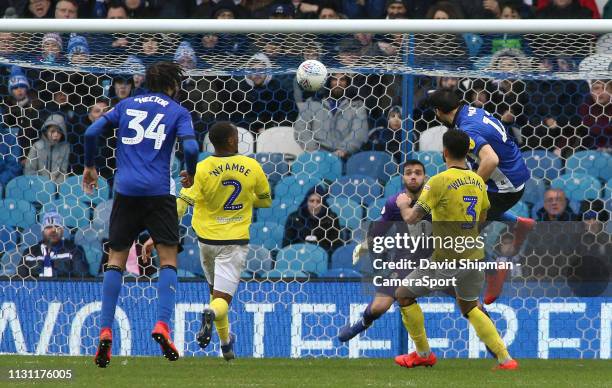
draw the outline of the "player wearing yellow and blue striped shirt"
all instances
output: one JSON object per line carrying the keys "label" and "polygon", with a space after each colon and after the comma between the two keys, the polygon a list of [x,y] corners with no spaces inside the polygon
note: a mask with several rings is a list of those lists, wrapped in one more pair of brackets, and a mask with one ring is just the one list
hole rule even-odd
{"label": "player wearing yellow and blue striped shirt", "polygon": [[[451,129],[443,135],[443,150],[448,170],[433,177],[428,181],[414,207],[410,208],[411,200],[406,194],[398,195],[397,204],[405,221],[410,224],[420,221],[425,214],[432,213],[433,237],[444,239],[450,237],[456,242],[452,248],[434,246],[433,262],[445,260],[447,268],[431,269],[427,268],[414,270],[407,278],[409,285],[397,289],[396,296],[401,308],[402,319],[405,327],[416,346],[417,351],[406,355],[397,356],[395,360],[400,366],[411,368],[418,366],[433,366],[436,362],[436,357],[430,349],[425,330],[423,314],[415,298],[428,294],[432,289],[417,281],[428,278],[440,280],[455,279],[456,299],[463,315],[467,318],[479,337],[495,354],[499,363],[496,369],[518,369],[518,363],[511,358],[491,319],[478,306],[478,298],[484,282],[484,273],[477,269],[448,266],[448,263],[457,263],[456,259],[482,259],[484,255],[483,249],[472,244],[471,249],[465,241],[468,236],[475,239],[479,236],[478,223],[486,221],[486,213],[490,205],[483,179],[468,169],[465,160],[470,144],[470,137],[463,131]],[[455,239],[462,236],[463,240]]]}
{"label": "player wearing yellow and blue striped shirt", "polygon": [[226,360],[234,359],[233,346],[236,337],[230,333],[228,315],[229,305],[238,286],[241,273],[245,268],[248,249],[249,233],[253,208],[271,207],[270,187],[262,168],[255,159],[238,154],[238,129],[230,122],[218,122],[209,130],[209,138],[215,148],[215,154],[198,163],[194,184],[191,188],[181,190],[177,203],[179,217],[183,215],[188,205],[194,206],[192,225],[199,239],[200,255],[205,275],[210,286],[211,298],[210,307],[203,311],[202,326],[197,338],[201,348],[206,348],[211,340],[213,321],[219,335],[223,355]]}

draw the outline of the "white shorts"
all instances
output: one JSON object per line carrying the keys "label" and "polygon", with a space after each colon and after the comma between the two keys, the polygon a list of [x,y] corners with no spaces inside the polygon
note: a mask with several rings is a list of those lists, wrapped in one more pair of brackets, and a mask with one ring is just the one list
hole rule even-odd
{"label": "white shorts", "polygon": [[209,284],[213,286],[213,289],[233,296],[237,289],[242,271],[245,269],[248,250],[248,245],[210,245],[199,242],[201,264],[206,278]]}

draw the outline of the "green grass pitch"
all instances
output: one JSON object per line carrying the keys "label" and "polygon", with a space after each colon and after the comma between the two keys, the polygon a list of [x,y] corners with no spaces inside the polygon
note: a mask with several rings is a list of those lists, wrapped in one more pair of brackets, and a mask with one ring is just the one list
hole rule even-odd
{"label": "green grass pitch", "polygon": [[[524,387],[610,387],[612,380],[612,360],[520,360],[522,368],[518,371],[490,371],[494,360],[439,359],[437,365],[432,368],[419,368],[410,370],[396,366],[392,359],[237,359],[229,363],[219,358],[184,358],[172,363],[160,357],[113,357],[111,364],[106,370],[95,367],[91,357],[24,356],[2,355],[0,359],[0,386],[23,386],[27,385],[93,387],[220,387],[388,387],[481,387],[494,388],[511,386]],[[36,380],[22,381],[8,380],[9,369],[71,369],[74,377],[70,380]]]}

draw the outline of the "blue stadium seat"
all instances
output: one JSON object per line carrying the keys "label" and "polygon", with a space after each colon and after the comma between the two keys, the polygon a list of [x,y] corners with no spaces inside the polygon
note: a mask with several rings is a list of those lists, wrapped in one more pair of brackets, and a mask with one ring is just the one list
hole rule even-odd
{"label": "blue stadium seat", "polygon": [[88,228],[91,226],[90,215],[91,211],[90,207],[80,202],[75,201],[74,197],[69,197],[65,198],[60,198],[51,202],[44,204],[40,213],[40,221],[41,223],[45,213],[51,211],[55,211],[63,217],[64,226],[71,228]]}
{"label": "blue stadium seat", "polygon": [[20,247],[27,247],[35,245],[42,240],[42,234],[41,225],[35,224],[21,231]]}
{"label": "blue stadium seat", "polygon": [[322,151],[319,151],[311,153],[304,153],[298,156],[297,158],[291,166],[291,174],[298,176],[305,176],[318,179],[326,179],[333,180],[339,178],[342,174],[342,161],[337,155]]}
{"label": "blue stadium seat", "polygon": [[7,251],[2,254],[0,252],[0,276],[11,276],[16,274],[18,268],[22,261],[22,256],[21,252],[16,249],[12,249],[14,250]]}
{"label": "blue stadium seat", "polygon": [[540,179],[530,178],[525,184],[525,190],[523,196],[521,200],[532,204],[543,200],[543,197],[546,190],[546,185],[544,181]]}
{"label": "blue stadium seat", "polygon": [[402,175],[397,175],[393,177],[387,182],[387,183],[384,188],[384,197],[387,198],[394,195],[403,189],[404,185],[403,186]]}
{"label": "blue stadium seat", "polygon": [[182,165],[182,162],[175,156],[172,157],[171,170],[171,176],[174,177],[178,177],[180,173]]}
{"label": "blue stadium seat", "polygon": [[560,175],[562,167],[562,160],[557,156],[554,153],[542,150],[532,150],[530,151],[524,151],[522,154],[528,169],[530,170],[532,178],[545,179],[551,180],[556,178]]}
{"label": "blue stadium seat", "polygon": [[183,229],[184,233],[180,236],[183,238],[182,244],[185,245],[197,245],[198,243],[198,239],[197,235],[193,229],[194,228],[191,227]]}
{"label": "blue stadium seat", "polygon": [[260,164],[270,183],[273,185],[280,181],[283,177],[288,175],[289,171],[289,166],[285,159],[285,155],[282,153],[257,153],[252,156],[260,163]]}
{"label": "blue stadium seat", "polygon": [[250,245],[247,257],[246,269],[257,276],[261,276],[267,271],[272,270],[273,266],[273,262],[271,254],[269,250],[262,246],[254,245]]}
{"label": "blue stadium seat", "polygon": [[348,268],[334,268],[324,273],[321,277],[324,278],[360,278],[363,276],[358,271]]}
{"label": "blue stadium seat", "polygon": [[213,153],[207,151],[203,151],[199,153],[198,158],[198,162],[203,160],[209,156],[211,156]]}
{"label": "blue stadium seat", "polygon": [[316,245],[307,243],[303,244],[295,244],[285,247],[278,252],[274,269],[280,271],[289,270],[296,271],[300,271],[312,273],[319,275],[327,271],[328,261],[328,256],[326,251]]}
{"label": "blue stadium seat", "polygon": [[4,157],[11,156],[14,160],[18,160],[22,155],[22,149],[19,145],[17,140],[19,132],[19,128],[15,127],[9,128],[3,127],[5,128],[0,128],[0,154]]}
{"label": "blue stadium seat", "polygon": [[205,276],[201,265],[200,256],[200,251],[198,245],[185,245],[182,252],[178,256],[178,268],[191,272],[196,275],[201,276]]}
{"label": "blue stadium seat", "polygon": [[355,243],[351,243],[344,246],[340,247],[334,251],[331,257],[331,264],[330,269],[344,268],[353,268],[352,259],[352,254],[354,249],[357,244]]}
{"label": "blue stadium seat", "polygon": [[48,179],[41,176],[27,175],[29,176],[18,176],[9,181],[5,189],[5,194],[6,198],[21,199],[29,202],[43,204],[52,201],[57,191],[57,187],[55,183]]}
{"label": "blue stadium seat", "polygon": [[356,202],[348,198],[342,197],[335,198],[330,198],[328,203],[332,211],[338,215],[340,226],[349,228],[351,231],[359,229],[361,224],[363,213],[362,207]]}
{"label": "blue stadium seat", "polygon": [[261,277],[277,279],[281,278],[286,279],[304,279],[309,278],[309,275],[305,272],[287,269],[283,270],[274,269],[270,271],[265,272],[265,274]]}
{"label": "blue stadium seat", "polygon": [[101,244],[100,235],[96,229],[92,228],[81,229],[77,230],[74,237],[74,243],[78,245],[84,246],[88,245],[93,246]]}
{"label": "blue stadium seat", "polygon": [[284,225],[287,217],[289,214],[297,210],[299,206],[298,198],[279,198],[273,200],[270,208],[263,208],[257,209],[256,218],[257,222],[275,222]]}
{"label": "blue stadium seat", "polygon": [[0,254],[17,248],[18,238],[18,233],[13,227],[7,226],[0,226]]}
{"label": "blue stadium seat", "polygon": [[298,177],[291,176],[282,178],[274,188],[274,199],[291,198],[300,202],[304,199],[305,194],[312,188],[320,183],[320,180],[316,178],[307,178],[302,176]]}
{"label": "blue stadium seat", "polygon": [[87,245],[83,246],[86,258],[89,268],[89,273],[93,276],[97,276],[100,265],[103,255],[102,248],[101,250],[101,245]]}
{"label": "blue stadium seat", "polygon": [[567,159],[565,166],[567,173],[581,173],[586,174],[606,180],[612,179],[612,157],[605,152],[589,150],[590,151],[584,151],[576,152]]}
{"label": "blue stadium seat", "polygon": [[367,176],[353,175],[355,176],[344,176],[331,183],[329,190],[330,195],[333,197],[345,197],[350,199],[367,207],[377,199],[382,196],[383,188],[375,179]]}
{"label": "blue stadium seat", "polygon": [[442,156],[442,152],[432,151],[415,151],[412,155],[414,159],[421,161],[425,167],[425,171],[426,175],[431,176],[446,170],[446,166]]}
{"label": "blue stadium seat", "polygon": [[92,195],[85,194],[82,189],[82,176],[71,176],[65,180],[62,184],[59,185],[59,192],[60,196],[65,198],[69,201],[74,201],[76,200],[87,204],[92,203],[96,205],[108,199],[109,199],[109,186],[105,179],[101,177],[98,178],[98,189],[93,191]]}
{"label": "blue stadium seat", "polygon": [[32,204],[24,200],[7,199],[0,201],[0,225],[10,226],[23,228],[27,228],[36,223],[36,210]]}
{"label": "blue stadium seat", "polygon": [[253,244],[262,246],[269,250],[277,249],[281,248],[284,234],[284,226],[275,222],[256,222],[251,224],[250,228],[250,242]]}
{"label": "blue stadium seat", "polygon": [[529,209],[528,205],[524,202],[522,201],[518,201],[510,210],[511,212],[520,217],[529,217],[530,215]]}
{"label": "blue stadium seat", "polygon": [[592,200],[600,197],[601,188],[601,183],[595,178],[586,174],[575,173],[573,174],[564,174],[555,179],[551,183],[551,187],[555,188],[559,188],[563,190],[569,200],[581,201],[582,200]]}
{"label": "blue stadium seat", "polygon": [[397,174],[398,167],[390,154],[380,151],[365,151],[354,154],[347,160],[346,167],[346,175],[362,175],[369,176],[382,182],[387,182],[392,176]]}
{"label": "blue stadium seat", "polygon": [[379,220],[381,216],[381,212],[387,200],[387,198],[377,198],[366,210],[366,219],[370,221],[374,221]]}

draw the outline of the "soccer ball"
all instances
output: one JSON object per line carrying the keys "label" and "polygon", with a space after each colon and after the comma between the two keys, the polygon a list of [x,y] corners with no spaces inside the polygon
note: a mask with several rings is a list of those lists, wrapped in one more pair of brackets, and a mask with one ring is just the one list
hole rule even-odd
{"label": "soccer ball", "polygon": [[321,62],[314,60],[307,60],[300,64],[296,73],[296,79],[301,88],[307,91],[314,92],[320,89],[325,83],[327,76],[327,69]]}

